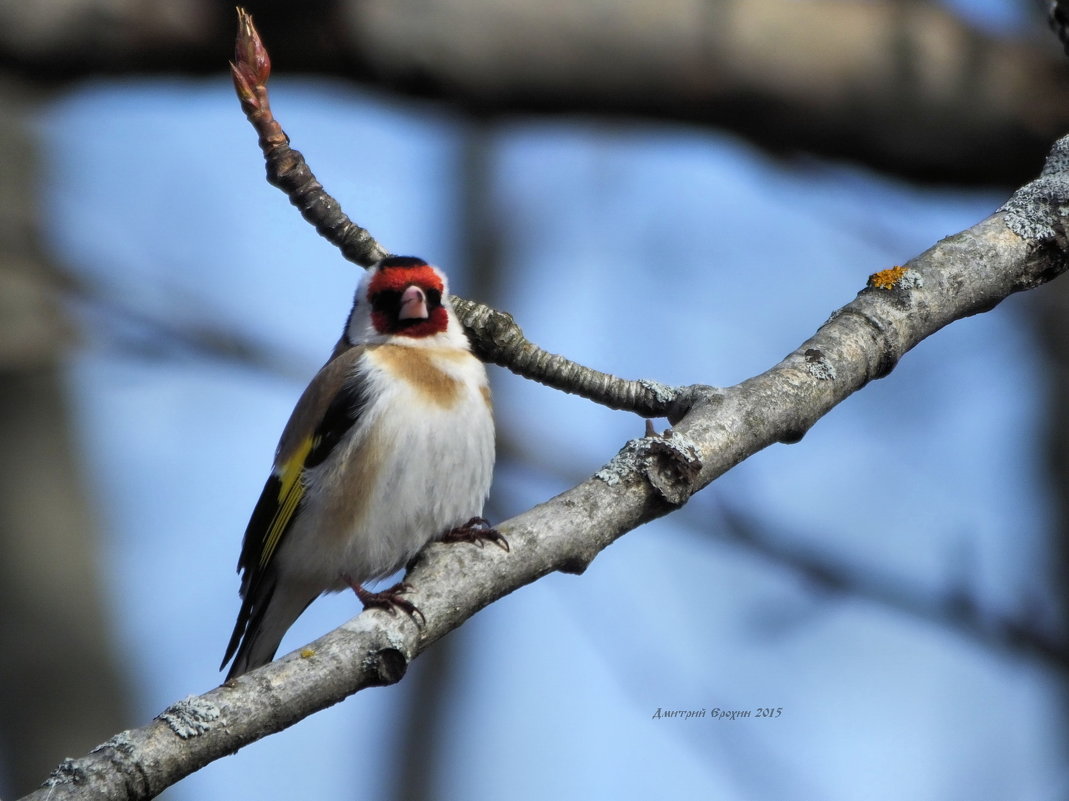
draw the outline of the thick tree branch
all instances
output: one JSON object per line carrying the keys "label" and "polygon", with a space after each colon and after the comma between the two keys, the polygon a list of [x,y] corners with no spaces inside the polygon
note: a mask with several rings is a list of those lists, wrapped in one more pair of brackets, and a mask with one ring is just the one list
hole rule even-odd
{"label": "thick tree branch", "polygon": [[867,382],[887,375],[906,351],[950,322],[991,309],[1011,293],[1043,285],[1069,268],[1066,226],[1069,209],[1069,137],[1056,145],[1040,178],[1017,192],[999,212],[969,229],[940,242],[905,265],[877,274],[852,302],[841,308],[808,340],[770,370],[727,389],[693,386],[680,392],[672,414],[679,422],[667,435],[631,440],[603,469],[574,488],[498,526],[512,546],[511,552],[459,545],[431,544],[406,579],[413,586],[411,597],[427,618],[424,626],[374,610],[362,614],[303,649],[207,693],[178,702],[146,727],[121,733],[83,758],[65,761],[32,799],[148,799],[203,765],[367,687],[397,682],[412,659],[484,606],[553,571],[581,573],[602,549],[626,532],[685,503],[691,495],[748,456],[775,442],[795,442],[824,414]]}

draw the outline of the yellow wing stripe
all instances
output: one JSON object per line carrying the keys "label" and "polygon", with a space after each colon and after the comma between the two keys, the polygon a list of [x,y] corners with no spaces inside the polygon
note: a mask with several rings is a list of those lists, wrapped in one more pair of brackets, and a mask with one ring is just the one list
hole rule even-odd
{"label": "yellow wing stripe", "polygon": [[283,466],[280,478],[280,487],[277,507],[266,535],[260,560],[260,568],[265,568],[278,546],[283,533],[287,528],[305,491],[304,485],[300,478],[304,468],[305,461],[314,444],[314,437],[307,437]]}

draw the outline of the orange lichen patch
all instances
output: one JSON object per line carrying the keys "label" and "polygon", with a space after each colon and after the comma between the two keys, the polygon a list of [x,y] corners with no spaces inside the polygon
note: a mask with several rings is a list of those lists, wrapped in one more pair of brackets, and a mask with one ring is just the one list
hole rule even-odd
{"label": "orange lichen patch", "polygon": [[894,266],[894,267],[878,272],[869,276],[868,283],[869,287],[888,290],[893,288],[907,272],[907,268],[902,266]]}
{"label": "orange lichen patch", "polygon": [[317,654],[315,650],[309,647],[305,647],[300,650],[299,654],[302,659],[307,659],[311,658]]}

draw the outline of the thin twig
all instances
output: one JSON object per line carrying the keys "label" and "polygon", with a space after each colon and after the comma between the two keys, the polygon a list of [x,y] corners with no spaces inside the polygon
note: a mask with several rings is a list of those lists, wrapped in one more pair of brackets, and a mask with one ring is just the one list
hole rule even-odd
{"label": "thin twig", "polygon": [[[230,67],[242,109],[259,136],[259,144],[265,158],[268,182],[282,190],[316,231],[339,249],[346,259],[366,268],[390,254],[368,231],[352,222],[335,199],[319,183],[300,152],[290,147],[290,140],[271,111],[267,86],[271,70],[269,54],[249,14],[239,7],[235,58]],[[521,376],[575,394],[615,409],[632,411],[645,417],[673,417],[683,390],[644,380],[628,380],[588,368],[562,356],[550,353],[529,341],[511,316],[470,300],[453,297],[454,306],[471,339],[475,353],[485,361],[502,366]]]}
{"label": "thin twig", "polygon": [[307,221],[314,225],[318,233],[340,249],[345,258],[365,268],[390,255],[367,231],[354,223],[342,211],[339,204],[324,191],[299,151],[289,148],[289,138],[271,112],[267,87],[271,66],[269,55],[248,13],[239,7],[234,61],[230,65],[235,87],[244,113],[259,135],[259,144],[265,158],[268,182],[283,191]]}

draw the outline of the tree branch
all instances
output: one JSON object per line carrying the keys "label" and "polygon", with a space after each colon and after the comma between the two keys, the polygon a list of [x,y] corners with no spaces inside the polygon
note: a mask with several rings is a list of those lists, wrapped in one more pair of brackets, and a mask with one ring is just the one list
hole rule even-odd
{"label": "tree branch", "polygon": [[1009,651],[1033,659],[1063,675],[1069,675],[1069,645],[1042,622],[1043,610],[1025,600],[1022,611],[1017,613],[1001,612],[985,608],[975,593],[962,582],[951,581],[940,591],[933,592],[906,586],[903,576],[895,576],[871,566],[851,565],[798,544],[770,534],[756,516],[721,500],[716,507],[726,539],[775,564],[795,572],[819,591],[868,601],[923,622],[936,625],[984,647]]}
{"label": "tree branch", "polygon": [[248,13],[239,7],[234,61],[230,65],[234,84],[244,113],[259,135],[259,145],[265,158],[268,182],[282,190],[306,220],[314,225],[318,233],[340,249],[346,259],[366,268],[391,254],[376,241],[367,230],[353,223],[316,179],[301,153],[289,147],[289,138],[272,114],[267,87],[271,66],[269,55]]}
{"label": "tree branch", "polygon": [[[270,58],[250,15],[240,7],[234,59],[231,69],[242,110],[259,135],[259,144],[265,158],[268,182],[281,189],[318,233],[340,249],[346,259],[365,268],[390,254],[367,230],[353,223],[315,177],[301,153],[289,147],[289,139],[271,111],[267,86],[270,75]],[[677,399],[679,390],[652,381],[623,379],[581,365],[562,356],[547,352],[528,340],[511,316],[473,301],[454,296],[452,303],[467,331],[477,357],[504,367],[519,375],[592,400],[615,409],[633,411],[646,417],[666,417]]]}
{"label": "tree branch", "polygon": [[923,339],[956,320],[991,309],[1011,293],[1043,285],[1069,268],[1066,227],[1069,205],[1069,138],[1058,141],[1040,178],[1018,191],[1000,211],[969,229],[940,242],[905,265],[876,274],[852,302],[841,308],[809,339],[769,371],[724,390],[694,385],[679,392],[671,410],[678,424],[667,434],[631,440],[604,468],[574,488],[498,526],[512,546],[508,554],[492,548],[431,544],[406,579],[414,588],[410,597],[427,617],[422,629],[406,618],[371,609],[302,649],[207,693],[178,702],[145,727],[120,733],[83,758],[64,761],[43,788],[26,799],[139,799],[151,797],[206,764],[367,687],[399,682],[411,660],[483,607],[553,571],[581,573],[602,549],[630,530],[685,503],[689,497],[746,457],[776,442],[796,442],[824,414],[867,382],[887,375],[902,356]]}
{"label": "tree branch", "polygon": [[[678,122],[731,131],[770,151],[851,159],[919,181],[1015,186],[1032,173],[1050,142],[1069,127],[1069,80],[1058,48],[1038,42],[1034,30],[984,33],[938,3],[890,0],[664,0],[653,11],[644,3],[615,3],[609,15],[601,4],[558,0],[453,0],[428,3],[411,0],[334,0],[314,5],[249,0],[269,31],[286,32],[279,46],[292,70],[318,75],[331,74],[409,96],[436,98],[484,119],[517,114],[595,114]],[[168,14],[146,13],[143,3],[108,0],[51,0],[47,3],[0,3],[0,64],[25,76],[74,79],[102,73],[137,74],[180,71],[215,74],[227,4],[196,0],[168,4]],[[1047,0],[1064,10],[1065,0]]]}

